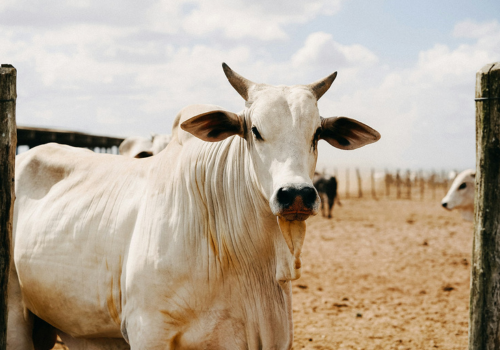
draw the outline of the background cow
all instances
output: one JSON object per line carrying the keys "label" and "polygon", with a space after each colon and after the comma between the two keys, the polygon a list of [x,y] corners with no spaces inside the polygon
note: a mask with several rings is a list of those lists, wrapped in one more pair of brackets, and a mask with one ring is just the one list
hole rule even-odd
{"label": "background cow", "polygon": [[40,319],[74,349],[114,349],[128,347],[135,350],[151,349],[288,349],[292,347],[293,331],[290,281],[300,277],[302,263],[300,257],[305,234],[305,220],[318,212],[319,199],[312,183],[317,157],[317,143],[322,138],[339,149],[354,149],[378,140],[381,136],[369,126],[345,117],[320,118],[316,102],[329,88],[337,73],[310,85],[274,86],[254,83],[237,74],[224,64],[224,71],[230,83],[245,100],[245,109],[237,114],[213,105],[194,105],[181,110],[174,123],[172,139],[165,150],[156,156],[137,160],[54,144],[36,147],[18,157],[16,165],[16,195],[13,237],[14,258],[9,284],[8,349],[33,349],[34,320]]}
{"label": "background cow", "polygon": [[122,155],[134,158],[143,158],[152,156],[157,154],[166,148],[171,139],[171,135],[165,134],[152,134],[150,139],[140,136],[134,136],[128,137],[120,144],[119,149],[119,154]]}
{"label": "background cow", "polygon": [[[327,176],[319,175],[316,179],[315,177],[314,185],[321,199],[321,206],[322,216],[330,218],[332,217],[331,213],[336,199],[338,195],[337,192],[338,183],[335,176]],[[339,203],[340,206],[340,200]]]}
{"label": "background cow", "polygon": [[457,209],[461,214],[464,220],[473,221],[474,217],[474,204],[475,182],[475,170],[471,169],[467,169],[457,175],[448,192],[441,202],[443,207],[449,210]]}

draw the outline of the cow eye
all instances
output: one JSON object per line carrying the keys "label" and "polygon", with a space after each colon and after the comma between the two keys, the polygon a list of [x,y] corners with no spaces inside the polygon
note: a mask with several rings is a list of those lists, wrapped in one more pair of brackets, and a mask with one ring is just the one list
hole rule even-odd
{"label": "cow eye", "polygon": [[263,141],[263,139],[258,130],[255,126],[251,126],[253,127],[251,128],[252,132],[257,140]]}
{"label": "cow eye", "polygon": [[458,188],[458,190],[461,190],[466,188],[466,183],[462,183]]}

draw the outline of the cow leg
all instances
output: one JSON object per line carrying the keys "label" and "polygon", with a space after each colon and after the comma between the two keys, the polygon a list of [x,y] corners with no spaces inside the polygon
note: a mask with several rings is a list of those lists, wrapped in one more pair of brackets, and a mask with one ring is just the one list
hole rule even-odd
{"label": "cow leg", "polygon": [[55,328],[43,320],[36,316],[34,316],[33,325],[32,338],[35,350],[51,350],[54,346],[56,342],[57,338],[57,333]]}
{"label": "cow leg", "polygon": [[321,207],[321,213],[323,217],[326,217],[326,213],[325,212],[326,208],[325,203],[325,195],[322,193],[320,193]]}
{"label": "cow leg", "polygon": [[328,197],[328,207],[329,205],[328,214],[328,218],[331,218],[332,216],[332,211],[334,204],[334,197]]}
{"label": "cow leg", "polygon": [[33,315],[29,311],[25,309],[22,299],[21,289],[19,283],[18,277],[13,263],[12,261],[9,275],[8,290],[8,313],[7,336],[7,350],[34,350],[34,346],[32,338],[33,326]]}
{"label": "cow leg", "polygon": [[130,350],[130,346],[126,343],[124,339],[118,338],[79,338],[75,338],[63,332],[58,331],[58,333],[65,345],[71,350]]}
{"label": "cow leg", "polygon": [[131,348],[135,350],[173,350],[177,348],[177,344],[174,342],[173,347],[171,341],[168,339],[172,337],[168,333],[168,329],[162,329],[158,326],[163,324],[161,318],[145,314],[141,312],[135,312],[131,315],[126,316],[126,322],[122,323],[122,333],[126,334]]}

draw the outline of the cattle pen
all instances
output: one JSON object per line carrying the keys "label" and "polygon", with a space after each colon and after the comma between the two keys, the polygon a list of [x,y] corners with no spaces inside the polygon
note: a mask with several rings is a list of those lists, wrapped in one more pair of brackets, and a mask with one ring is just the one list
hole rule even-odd
{"label": "cattle pen", "polygon": [[[402,349],[457,348],[459,343],[445,343],[443,339],[459,338],[461,347],[466,336],[464,320],[454,323],[453,316],[466,314],[468,308],[461,303],[469,290],[467,277],[471,268],[469,350],[490,349],[500,350],[500,312],[498,308],[500,291],[500,169],[500,62],[486,66],[477,73],[476,101],[477,153],[476,204],[472,261],[467,250],[469,223],[453,222],[452,214],[444,211],[434,200],[440,199],[438,190],[445,193],[449,183],[444,172],[384,171],[378,188],[374,169],[370,169],[367,191],[362,190],[363,183],[359,169],[349,172],[338,190],[346,199],[339,215],[330,221],[317,217],[310,220],[311,231],[304,258],[305,265],[303,277],[293,283],[296,338],[294,348],[327,349]],[[0,350],[6,349],[6,330],[7,324],[6,291],[10,257],[10,243],[14,194],[14,156],[19,146],[34,147],[44,143],[53,142],[88,148],[101,153],[114,153],[123,139],[62,130],[27,127],[16,127],[16,69],[9,65],[2,65],[0,71]],[[439,331],[446,335],[438,339],[427,340],[425,332],[432,336]],[[413,208],[410,199],[420,204],[419,208]],[[358,185],[350,192],[349,183]],[[60,342],[55,349],[66,349]],[[357,181],[348,180],[355,175]],[[408,234],[401,239],[402,231]],[[333,273],[336,278],[326,278]],[[424,320],[416,327],[418,319]],[[346,338],[341,343],[338,336]],[[460,330],[453,329],[459,324]]]}

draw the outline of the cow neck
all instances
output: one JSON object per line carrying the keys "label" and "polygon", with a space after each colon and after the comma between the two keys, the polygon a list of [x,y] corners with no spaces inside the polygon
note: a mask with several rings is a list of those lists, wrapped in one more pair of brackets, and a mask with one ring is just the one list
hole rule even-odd
{"label": "cow neck", "polygon": [[213,143],[203,143],[201,152],[197,155],[194,176],[200,199],[208,222],[206,235],[213,253],[223,268],[246,268],[245,264],[258,265],[265,262],[267,257],[271,257],[273,253],[273,245],[270,241],[268,219],[275,220],[270,210],[269,205],[260,190],[245,140],[236,136],[221,142]]}
{"label": "cow neck", "polygon": [[[218,278],[213,279],[218,287],[222,279],[227,279],[230,284],[236,283],[245,288],[236,288],[247,293],[247,298],[253,299],[254,303],[244,304],[251,308],[262,306],[278,315],[290,313],[289,285],[278,286],[278,274],[283,272],[283,266],[291,266],[291,256],[277,224],[276,217],[272,214],[268,202],[263,195],[259,186],[246,141],[237,136],[218,143],[203,143],[202,150],[197,154],[192,173],[196,185],[194,192],[201,202],[197,208],[202,210],[207,221],[203,236],[212,254],[212,264],[217,266]],[[289,320],[281,320],[278,322],[292,322]],[[291,274],[288,270],[285,274]]]}
{"label": "cow neck", "polygon": [[[192,138],[177,147],[172,147],[158,156],[160,161],[154,171],[156,181],[163,181],[161,186],[154,185],[157,199],[148,201],[148,208],[153,211],[160,207],[163,199],[168,202],[167,215],[163,215],[163,219],[152,222],[148,235],[156,234],[161,246],[176,244],[175,252],[184,251],[178,255],[190,257],[181,264],[183,269],[188,263],[193,272],[188,273],[207,282],[206,296],[220,295],[225,300],[245,298],[248,302],[242,303],[234,301],[230,305],[240,305],[245,309],[243,313],[249,317],[248,324],[260,324],[259,329],[271,330],[277,328],[291,332],[291,292],[289,283],[278,283],[278,273],[291,264],[285,259],[292,258],[268,202],[260,190],[246,141],[236,135],[220,142],[210,143]],[[154,247],[158,245],[146,242],[147,237],[141,237],[142,245]],[[149,254],[162,254],[161,249],[152,250]],[[172,235],[161,234],[166,227]],[[161,224],[161,230],[154,229]]]}
{"label": "cow neck", "polygon": [[205,142],[193,137],[186,138],[178,147],[167,147],[167,151],[157,156],[158,162],[154,168],[154,183],[161,182],[160,186],[154,184],[155,199],[147,201],[148,211],[154,211],[165,206],[166,199],[168,215],[164,215],[162,220],[155,219],[151,224],[150,232],[159,232],[168,227],[168,231],[172,232],[174,240],[181,240],[194,249],[206,252],[202,256],[209,257],[204,268],[219,275],[234,271],[236,275],[268,275],[274,282],[292,275],[293,257],[290,253],[279,227],[259,184],[248,147],[247,141],[236,135],[220,142]]}

